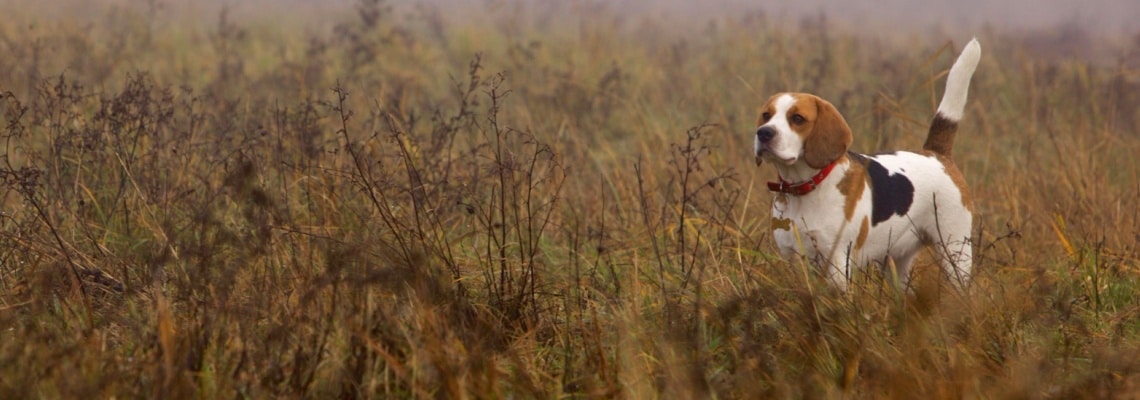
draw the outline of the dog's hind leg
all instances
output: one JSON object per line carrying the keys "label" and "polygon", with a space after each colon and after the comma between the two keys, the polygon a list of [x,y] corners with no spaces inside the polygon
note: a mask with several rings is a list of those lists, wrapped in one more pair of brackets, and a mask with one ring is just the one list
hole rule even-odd
{"label": "dog's hind leg", "polygon": [[883,276],[890,281],[896,284],[897,288],[909,291],[914,289],[910,287],[911,271],[911,266],[918,251],[914,251],[907,254],[896,257],[889,257],[883,265]]}
{"label": "dog's hind leg", "polygon": [[968,235],[946,241],[945,244],[936,244],[936,251],[939,256],[943,271],[950,280],[962,287],[968,286],[971,279],[972,267],[972,242]]}
{"label": "dog's hind leg", "polygon": [[971,218],[963,219],[954,224],[944,224],[940,227],[942,233],[931,236],[942,238],[931,243],[939,259],[943,272],[949,279],[960,287],[967,287],[971,279],[972,269],[972,240],[970,236],[972,223]]}

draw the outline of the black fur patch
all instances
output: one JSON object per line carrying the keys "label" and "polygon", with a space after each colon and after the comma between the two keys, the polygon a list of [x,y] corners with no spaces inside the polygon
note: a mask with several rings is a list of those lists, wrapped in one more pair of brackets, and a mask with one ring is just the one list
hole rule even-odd
{"label": "black fur patch", "polygon": [[871,218],[872,226],[887,220],[893,215],[905,216],[913,202],[915,189],[913,184],[905,175],[897,174],[891,174],[886,168],[876,161],[865,156],[852,153],[852,157],[855,161],[865,165],[869,177],[872,190],[872,213]]}

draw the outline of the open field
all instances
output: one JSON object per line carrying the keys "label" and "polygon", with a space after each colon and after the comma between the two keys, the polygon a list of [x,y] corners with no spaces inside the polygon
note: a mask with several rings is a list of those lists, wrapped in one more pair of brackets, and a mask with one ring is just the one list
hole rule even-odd
{"label": "open field", "polygon": [[[780,21],[761,11],[728,13],[698,23],[665,14],[641,19],[593,2],[491,2],[470,13],[365,0],[341,13],[304,8],[309,18],[267,6],[262,17],[207,10],[176,20],[155,1],[108,1],[108,5],[50,13],[0,1],[0,272],[0,398],[596,398],[1136,398],[1140,390],[1140,36],[1088,31],[1072,24],[1041,32],[988,29],[964,33],[857,33],[827,15]],[[839,293],[802,261],[781,261],[769,236],[771,166],[756,167],[751,152],[756,108],[774,91],[810,91],[833,101],[854,129],[856,152],[920,148],[954,56],[974,33],[984,48],[954,152],[975,196],[975,282],[966,294],[939,280],[930,256],[919,257],[915,288],[898,292],[878,270],[856,275],[848,293]]]}

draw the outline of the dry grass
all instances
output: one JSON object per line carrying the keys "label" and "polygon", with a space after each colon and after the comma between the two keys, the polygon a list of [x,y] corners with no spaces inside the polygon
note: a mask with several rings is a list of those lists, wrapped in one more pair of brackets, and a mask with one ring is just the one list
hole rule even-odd
{"label": "dry grass", "polygon": [[[1140,227],[1140,162],[1140,41],[1120,49],[1116,64],[1038,54],[1036,39],[993,31],[979,35],[985,49],[955,153],[977,197],[976,282],[965,296],[931,277],[920,276],[914,293],[897,293],[876,271],[858,276],[849,294],[836,293],[808,267],[775,258],[767,223],[769,169],[754,167],[749,152],[755,107],[775,90],[809,90],[834,101],[854,127],[857,151],[918,147],[959,40],[928,43],[883,41],[834,31],[824,18],[804,20],[797,28],[778,27],[761,14],[728,16],[708,25],[672,27],[577,5],[519,11],[508,6],[459,23],[430,8],[395,10],[368,0],[332,28],[306,33],[220,15],[209,27],[157,19],[143,3],[33,24],[0,24],[0,130],[3,140],[0,233],[0,398],[444,397],[797,398],[1129,398],[1140,395]],[[919,274],[936,270],[927,257],[920,262]]]}

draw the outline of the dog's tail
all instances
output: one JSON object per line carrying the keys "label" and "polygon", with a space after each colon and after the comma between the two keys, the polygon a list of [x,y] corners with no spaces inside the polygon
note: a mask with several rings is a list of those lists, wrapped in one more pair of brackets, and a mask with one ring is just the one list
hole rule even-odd
{"label": "dog's tail", "polygon": [[975,37],[966,45],[961,54],[951,68],[947,77],[946,90],[931,124],[927,138],[923,148],[927,150],[947,157],[951,156],[955,135],[965,107],[970,80],[975,70],[981,55],[980,45]]}

